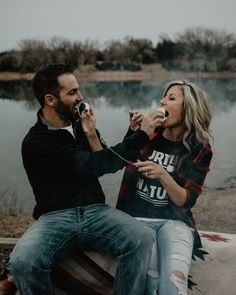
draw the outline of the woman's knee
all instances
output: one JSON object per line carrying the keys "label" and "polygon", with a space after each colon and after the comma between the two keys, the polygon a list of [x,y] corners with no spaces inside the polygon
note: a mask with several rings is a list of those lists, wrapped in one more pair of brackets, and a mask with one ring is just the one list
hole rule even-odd
{"label": "woman's knee", "polygon": [[187,277],[185,275],[182,271],[174,271],[164,274],[162,273],[159,279],[158,288],[157,288],[160,295],[170,294],[181,295],[187,295],[187,291],[188,285]]}

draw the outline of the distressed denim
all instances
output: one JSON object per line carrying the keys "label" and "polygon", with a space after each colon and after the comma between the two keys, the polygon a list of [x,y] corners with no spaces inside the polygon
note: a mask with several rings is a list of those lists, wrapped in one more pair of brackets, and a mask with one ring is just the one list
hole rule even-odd
{"label": "distressed denim", "polygon": [[[188,277],[192,254],[194,236],[193,235],[193,230],[184,223],[185,222],[174,220],[163,220],[153,221],[143,221],[149,226],[152,231],[155,241],[153,245],[147,278],[146,295],[186,295],[188,286]],[[184,278],[180,278],[175,275],[176,272],[180,273]]]}
{"label": "distressed denim", "polygon": [[117,258],[118,265],[117,267],[114,286],[114,294],[121,295],[143,295],[145,291],[146,277],[149,262],[153,239],[150,229],[144,224],[136,220],[132,217],[116,209],[111,208],[105,204],[96,204],[88,206],[67,209],[50,212],[43,215],[28,229],[18,242],[11,254],[9,263],[10,271],[19,290],[21,295],[49,295],[53,294],[53,288],[50,278],[51,268],[77,250],[89,250],[96,251]]}

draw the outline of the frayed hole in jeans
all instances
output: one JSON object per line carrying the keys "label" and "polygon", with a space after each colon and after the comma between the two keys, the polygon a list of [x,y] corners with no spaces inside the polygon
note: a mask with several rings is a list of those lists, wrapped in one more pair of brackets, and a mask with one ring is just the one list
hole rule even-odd
{"label": "frayed hole in jeans", "polygon": [[178,294],[181,295],[187,295],[187,284],[185,276],[184,277],[183,273],[179,272],[172,272],[171,276],[171,280],[176,287],[178,291]]}

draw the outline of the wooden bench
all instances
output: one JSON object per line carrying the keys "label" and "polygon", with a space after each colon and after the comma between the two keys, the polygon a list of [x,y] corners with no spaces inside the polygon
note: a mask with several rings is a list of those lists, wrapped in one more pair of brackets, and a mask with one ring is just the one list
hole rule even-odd
{"label": "wooden bench", "polygon": [[[55,294],[67,294],[71,295],[80,293],[84,295],[112,295],[113,286],[114,280],[114,276],[116,265],[115,259],[109,258],[94,252],[79,252],[76,253],[52,270],[52,280],[55,287]],[[0,248],[5,249],[12,249],[15,245],[18,239],[14,238],[0,238]],[[108,269],[110,272],[109,274]]]}
{"label": "wooden bench", "polygon": [[[66,260],[55,268],[52,273],[52,279],[55,286],[60,289],[71,295],[73,294],[77,294],[90,295],[112,295],[113,286],[114,278],[112,274],[107,271],[109,266],[115,270],[115,260],[108,257],[105,257],[97,253],[93,252],[89,253],[83,252],[78,252]],[[104,265],[107,264],[107,267]]]}
{"label": "wooden bench", "polygon": [[[189,291],[188,295],[196,295],[200,294],[207,295],[218,295],[222,294],[235,295],[234,279],[236,271],[236,234],[231,234],[219,233],[200,231],[204,248],[209,254],[204,262],[198,259],[192,262],[190,272],[196,285]],[[78,252],[70,257],[54,269],[52,273],[52,277],[55,288],[55,294],[59,295],[66,294],[73,295],[77,294],[90,295],[112,295],[112,289],[116,265],[116,260],[94,252]],[[0,247],[11,248],[15,245],[17,239],[0,239]]]}

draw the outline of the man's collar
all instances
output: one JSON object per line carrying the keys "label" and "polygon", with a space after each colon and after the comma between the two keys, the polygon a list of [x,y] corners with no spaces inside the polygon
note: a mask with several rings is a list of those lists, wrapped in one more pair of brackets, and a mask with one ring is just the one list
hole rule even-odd
{"label": "man's collar", "polygon": [[46,127],[47,125],[48,130],[57,130],[61,129],[54,126],[47,120],[43,117],[42,109],[39,109],[38,114],[37,112],[38,118]]}

